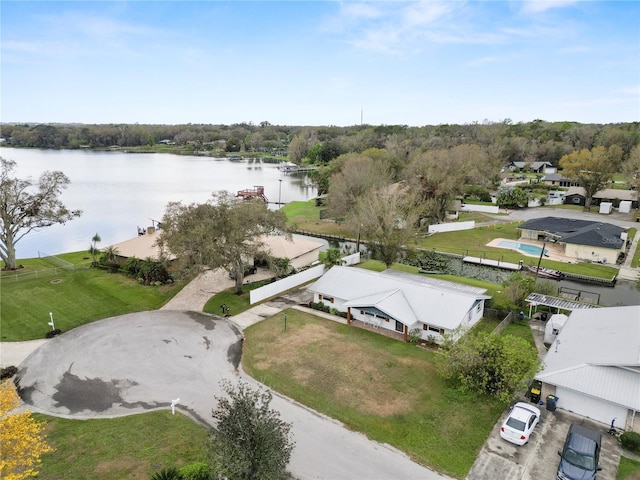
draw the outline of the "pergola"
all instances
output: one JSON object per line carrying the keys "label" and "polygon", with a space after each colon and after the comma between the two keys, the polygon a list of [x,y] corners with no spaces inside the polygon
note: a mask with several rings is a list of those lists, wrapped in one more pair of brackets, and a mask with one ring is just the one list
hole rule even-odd
{"label": "pergola", "polygon": [[584,309],[601,308],[597,305],[568,300],[563,298],[557,297],[536,293],[531,293],[525,300],[529,306],[529,318],[531,318],[532,308],[541,305],[547,306],[551,308],[555,308],[557,313],[561,310],[566,310],[570,311],[580,309]]}

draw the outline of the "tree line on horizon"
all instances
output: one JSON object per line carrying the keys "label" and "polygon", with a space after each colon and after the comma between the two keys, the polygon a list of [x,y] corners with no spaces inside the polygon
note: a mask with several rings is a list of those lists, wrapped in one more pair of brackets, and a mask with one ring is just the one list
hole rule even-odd
{"label": "tree line on horizon", "polygon": [[371,148],[385,149],[399,161],[406,161],[416,151],[449,149],[461,145],[477,145],[487,151],[488,155],[505,163],[523,161],[545,161],[557,166],[561,157],[577,150],[616,145],[622,150],[622,161],[626,160],[632,148],[640,142],[640,122],[605,124],[584,124],[576,122],[548,122],[541,120],[515,123],[508,119],[499,122],[430,125],[415,127],[405,125],[303,126],[278,126],[268,122],[221,125],[193,124],[177,125],[2,123],[2,136],[7,146],[52,149],[105,149],[115,147],[172,147],[181,153],[214,151],[270,154],[275,152],[288,155],[290,162],[299,163],[306,158],[315,163],[326,163],[343,154],[361,152]]}

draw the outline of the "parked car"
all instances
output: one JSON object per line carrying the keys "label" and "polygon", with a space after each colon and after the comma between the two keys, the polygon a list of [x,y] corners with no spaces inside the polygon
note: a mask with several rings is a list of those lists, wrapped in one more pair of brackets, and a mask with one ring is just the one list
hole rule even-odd
{"label": "parked car", "polygon": [[[244,267],[244,271],[243,276],[245,277],[249,275],[254,274],[257,272],[257,267],[253,265],[245,265]],[[235,279],[235,273],[233,272],[229,272],[229,276],[231,279]]]}
{"label": "parked car", "polygon": [[557,472],[557,480],[595,480],[597,472],[601,470],[599,466],[599,459],[601,447],[601,432],[576,424],[572,424],[569,429],[564,445],[563,450],[558,452],[561,458]]}
{"label": "parked car", "polygon": [[519,445],[523,445],[528,442],[531,434],[535,427],[538,423],[541,415],[540,411],[537,407],[525,402],[517,402],[511,409],[507,417],[500,428],[500,436],[507,441]]}

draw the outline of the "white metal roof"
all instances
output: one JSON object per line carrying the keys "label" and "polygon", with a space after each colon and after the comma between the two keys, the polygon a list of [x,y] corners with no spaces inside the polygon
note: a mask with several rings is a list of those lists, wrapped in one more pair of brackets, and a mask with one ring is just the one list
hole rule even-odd
{"label": "white metal roof", "polygon": [[640,410],[640,305],[630,306],[574,310],[571,314],[545,357],[543,370],[535,377],[549,384],[565,387],[595,397],[605,399],[636,410]]}
{"label": "white metal roof", "polygon": [[419,321],[420,322],[448,329],[454,329],[464,320],[465,316],[478,300],[490,298],[479,293],[471,293],[423,283],[420,276],[391,275],[386,272],[375,272],[363,269],[337,266],[332,268],[308,288],[312,292],[344,300],[346,306],[374,306],[396,319],[410,326]]}

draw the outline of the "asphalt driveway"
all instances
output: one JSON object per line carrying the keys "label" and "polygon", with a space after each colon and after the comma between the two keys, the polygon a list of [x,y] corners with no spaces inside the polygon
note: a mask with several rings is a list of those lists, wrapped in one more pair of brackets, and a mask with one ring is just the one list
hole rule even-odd
{"label": "asphalt driveway", "polygon": [[[246,382],[257,384],[253,379],[242,374],[239,365],[242,348],[242,335],[240,329],[225,319],[203,313],[178,311],[152,311],[131,314],[99,321],[71,330],[39,347],[21,363],[18,375],[22,398],[35,410],[57,416],[72,418],[100,418],[126,415],[170,407],[172,400],[179,399],[177,409],[204,423],[211,424],[211,412],[215,405],[215,396],[222,395],[219,381],[226,379],[234,382],[241,378]],[[448,478],[415,463],[402,453],[389,446],[368,440],[364,435],[348,430],[340,423],[274,393],[272,407],[280,412],[283,420],[293,423],[292,432],[296,445],[290,465],[291,472],[299,479],[441,479]]]}

